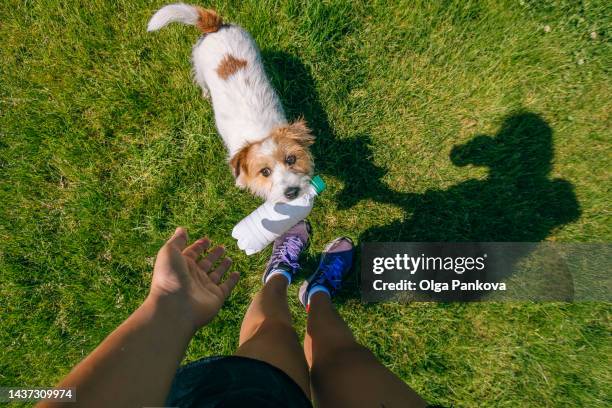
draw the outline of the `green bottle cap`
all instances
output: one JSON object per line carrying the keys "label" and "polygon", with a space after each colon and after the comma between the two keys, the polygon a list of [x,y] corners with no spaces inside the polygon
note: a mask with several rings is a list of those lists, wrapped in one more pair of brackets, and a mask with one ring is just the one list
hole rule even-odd
{"label": "green bottle cap", "polygon": [[324,191],[326,187],[325,183],[321,177],[317,175],[318,176],[314,176],[311,180],[311,184],[315,189],[318,195],[319,194],[323,191]]}

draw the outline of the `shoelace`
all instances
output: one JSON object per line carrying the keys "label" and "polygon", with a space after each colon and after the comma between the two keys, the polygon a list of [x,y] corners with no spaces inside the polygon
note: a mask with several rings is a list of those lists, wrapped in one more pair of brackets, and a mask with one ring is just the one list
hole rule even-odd
{"label": "shoelace", "polygon": [[342,257],[338,256],[334,256],[331,261],[321,266],[322,273],[319,279],[317,279],[317,283],[322,284],[328,283],[334,290],[338,290],[342,282],[343,277],[342,275],[345,268],[345,263]]}
{"label": "shoelace", "polygon": [[273,257],[280,263],[284,263],[290,266],[294,271],[298,269],[299,265],[298,261],[300,253],[304,244],[298,237],[290,236],[280,245],[275,249],[273,253]]}

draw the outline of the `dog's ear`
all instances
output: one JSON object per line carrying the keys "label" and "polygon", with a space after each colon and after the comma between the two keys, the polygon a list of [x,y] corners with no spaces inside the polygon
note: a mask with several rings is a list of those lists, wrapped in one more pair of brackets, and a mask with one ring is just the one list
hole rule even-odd
{"label": "dog's ear", "polygon": [[247,145],[239,150],[230,160],[229,163],[232,168],[233,174],[236,180],[236,185],[240,187],[244,187],[245,185],[242,181],[241,175],[246,175],[248,170],[247,163],[247,158],[251,145]]}
{"label": "dog's ear", "polygon": [[314,142],[315,138],[311,131],[306,122],[303,118],[301,118],[290,124],[287,128],[287,136],[293,139],[305,147],[311,146]]}

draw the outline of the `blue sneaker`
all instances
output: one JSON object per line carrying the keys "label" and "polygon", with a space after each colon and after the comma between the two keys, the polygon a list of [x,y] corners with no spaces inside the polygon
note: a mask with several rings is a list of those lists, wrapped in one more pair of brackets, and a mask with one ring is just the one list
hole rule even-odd
{"label": "blue sneaker", "polygon": [[321,256],[320,262],[318,267],[311,277],[304,281],[299,291],[299,300],[308,312],[309,308],[309,299],[311,294],[320,291],[328,293],[330,297],[333,297],[341,287],[344,279],[348,274],[352,266],[354,254],[354,246],[352,240],[347,237],[340,237],[329,243],[325,248]]}
{"label": "blue sneaker", "polygon": [[300,268],[299,262],[299,258],[302,251],[307,248],[311,231],[311,226],[308,221],[304,220],[298,223],[274,241],[272,254],[269,260],[262,278],[264,285],[269,277],[272,273],[280,273],[287,277],[289,283]]}

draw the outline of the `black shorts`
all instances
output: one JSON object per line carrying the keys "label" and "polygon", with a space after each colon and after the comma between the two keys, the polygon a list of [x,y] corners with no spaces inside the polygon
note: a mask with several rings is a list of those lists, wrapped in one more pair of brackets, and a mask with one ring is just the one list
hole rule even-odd
{"label": "black shorts", "polygon": [[312,408],[312,404],[297,383],[281,370],[263,361],[237,356],[221,356],[204,358],[179,368],[175,377],[165,405],[169,407],[178,407],[182,408],[195,407],[201,408],[224,407],[274,408],[281,407]]}

